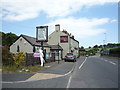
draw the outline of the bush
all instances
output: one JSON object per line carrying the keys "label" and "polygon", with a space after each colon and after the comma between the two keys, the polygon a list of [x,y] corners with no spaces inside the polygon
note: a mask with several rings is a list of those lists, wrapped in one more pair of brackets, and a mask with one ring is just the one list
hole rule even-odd
{"label": "bush", "polygon": [[119,54],[120,52],[120,48],[112,48],[114,49],[110,49],[110,54]]}
{"label": "bush", "polygon": [[9,51],[9,47],[7,46],[3,46],[2,49],[2,64],[5,65],[13,65],[14,63],[13,57],[11,53]]}
{"label": "bush", "polygon": [[18,52],[15,56],[14,54],[14,61],[17,66],[18,67],[22,65],[23,65],[23,64],[25,60],[25,54],[21,51],[22,52]]}

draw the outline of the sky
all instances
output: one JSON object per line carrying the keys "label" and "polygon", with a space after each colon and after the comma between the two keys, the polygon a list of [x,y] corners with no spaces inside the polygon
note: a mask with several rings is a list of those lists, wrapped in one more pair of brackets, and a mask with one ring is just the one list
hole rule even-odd
{"label": "sky", "polygon": [[55,31],[55,26],[56,24],[60,24],[60,26],[61,32],[64,28],[66,30],[73,35],[74,35],[75,39],[79,41],[80,47],[82,46],[86,48],[90,46],[107,44],[108,43],[117,43],[118,41],[118,1],[120,0],[2,0],[2,5],[0,5],[2,9],[2,14],[0,14],[2,18],[2,31],[6,33],[12,32],[13,33],[17,34],[18,36],[22,34],[34,37],[36,37],[36,27],[39,26],[48,26],[49,34],[50,34]]}

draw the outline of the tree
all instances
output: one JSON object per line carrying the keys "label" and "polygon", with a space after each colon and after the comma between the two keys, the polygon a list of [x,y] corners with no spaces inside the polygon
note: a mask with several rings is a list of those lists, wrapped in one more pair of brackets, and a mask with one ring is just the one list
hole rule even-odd
{"label": "tree", "polygon": [[98,46],[98,48],[103,48],[103,45],[99,45],[101,46]]}
{"label": "tree", "polygon": [[89,50],[91,47],[92,46],[89,46]]}
{"label": "tree", "polygon": [[9,51],[9,47],[8,46],[4,46],[3,48],[2,46],[2,64],[5,65],[14,65],[13,56],[12,55]]}
{"label": "tree", "polygon": [[0,32],[2,35],[2,44],[3,46],[7,45],[5,46],[10,46],[11,44],[15,42],[15,40],[19,37],[17,35],[10,32],[11,33],[8,33]]}
{"label": "tree", "polygon": [[81,45],[81,49],[84,49],[83,45],[82,47]]}
{"label": "tree", "polygon": [[96,45],[92,48],[98,48],[98,45]]}

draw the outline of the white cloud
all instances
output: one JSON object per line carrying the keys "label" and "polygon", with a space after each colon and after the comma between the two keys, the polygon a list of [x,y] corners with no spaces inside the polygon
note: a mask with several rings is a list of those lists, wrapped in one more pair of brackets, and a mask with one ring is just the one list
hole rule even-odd
{"label": "white cloud", "polygon": [[8,20],[13,20],[20,21],[22,20],[34,18],[40,15],[42,11],[46,13],[48,17],[57,17],[55,16],[63,17],[71,14],[72,13],[77,12],[77,11],[82,9],[84,7],[90,7],[96,5],[103,5],[107,3],[119,2],[118,1],[120,0],[2,0],[3,15],[3,19]]}
{"label": "white cloud", "polygon": [[117,22],[117,21],[118,20],[114,19],[110,21],[112,22],[110,23]]}
{"label": "white cloud", "polygon": [[98,35],[107,31],[105,30],[107,29],[101,28],[98,26],[103,25],[109,23],[111,20],[108,18],[99,18],[101,19],[97,18],[91,18],[93,19],[85,18],[78,18],[68,17],[70,18],[65,18],[56,20],[46,24],[44,24],[49,26],[49,33],[53,32],[55,29],[55,24],[60,24],[61,32],[64,28],[65,29],[70,33],[73,33],[71,34],[76,36],[74,37],[78,39],[85,38],[89,38],[87,37]]}

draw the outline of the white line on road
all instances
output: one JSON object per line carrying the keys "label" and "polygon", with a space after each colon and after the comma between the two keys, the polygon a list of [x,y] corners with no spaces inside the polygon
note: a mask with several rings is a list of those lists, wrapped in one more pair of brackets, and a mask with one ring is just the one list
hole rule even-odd
{"label": "white line on road", "polygon": [[[71,75],[68,82],[67,87],[68,89],[70,87],[71,79],[72,79],[72,75]],[[81,65],[80,65],[79,69],[82,67],[85,62],[87,58],[87,56]]]}
{"label": "white line on road", "polygon": [[71,75],[68,82],[67,87],[68,89],[70,87],[71,79],[72,79],[72,75]]}
{"label": "white line on road", "polygon": [[114,65],[115,65],[117,64],[111,61],[105,60],[104,58],[104,61],[108,62]]}
{"label": "white line on road", "polygon": [[[72,77],[72,74],[70,77],[66,88],[69,88],[70,86],[71,81]],[[76,65],[76,62],[74,67],[73,65],[72,71],[71,69],[71,72],[70,72],[64,75],[67,75],[73,72],[74,69]]]}
{"label": "white line on road", "polygon": [[114,65],[115,65],[117,64],[111,61],[108,62]]}
{"label": "white line on road", "polygon": [[109,60],[103,60],[107,62]]}
{"label": "white line on road", "polygon": [[117,64],[111,61],[105,60],[104,58],[104,61],[108,62],[114,65],[115,65]]}
{"label": "white line on road", "polygon": [[87,59],[87,56],[84,61],[80,66],[79,69],[81,69],[81,68]]}

